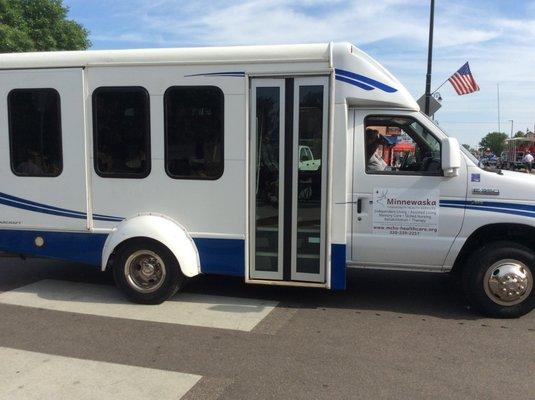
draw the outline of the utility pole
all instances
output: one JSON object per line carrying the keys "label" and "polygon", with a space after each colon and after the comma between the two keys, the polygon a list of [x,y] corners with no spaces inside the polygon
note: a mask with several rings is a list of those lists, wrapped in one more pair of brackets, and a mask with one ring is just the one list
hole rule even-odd
{"label": "utility pole", "polygon": [[508,120],[511,122],[511,126],[510,136],[511,140],[513,137],[513,133],[514,121],[512,120]]}
{"label": "utility pole", "polygon": [[501,128],[500,113],[500,87],[498,82],[497,85],[497,98],[498,116],[498,132],[501,132]]}
{"label": "utility pole", "polygon": [[431,0],[430,17],[429,35],[428,54],[427,73],[426,78],[425,103],[425,114],[429,116],[430,110],[431,85],[432,69],[433,44],[434,22],[434,18],[435,0]]}

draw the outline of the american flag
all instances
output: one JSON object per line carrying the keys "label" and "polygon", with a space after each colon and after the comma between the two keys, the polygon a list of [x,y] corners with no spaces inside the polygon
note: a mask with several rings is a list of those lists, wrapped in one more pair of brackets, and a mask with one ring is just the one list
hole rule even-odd
{"label": "american flag", "polygon": [[458,95],[463,95],[475,92],[480,90],[470,70],[469,64],[467,61],[458,71],[449,78],[450,82],[453,86]]}

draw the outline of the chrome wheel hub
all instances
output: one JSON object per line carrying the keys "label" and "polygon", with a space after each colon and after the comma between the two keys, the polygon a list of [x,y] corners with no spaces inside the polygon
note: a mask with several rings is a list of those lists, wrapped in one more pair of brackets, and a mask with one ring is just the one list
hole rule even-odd
{"label": "chrome wheel hub", "polygon": [[154,274],[156,270],[156,267],[150,263],[151,260],[143,259],[140,264],[141,265],[141,269],[140,271],[144,276],[148,278]]}
{"label": "chrome wheel hub", "polygon": [[517,260],[505,259],[507,260],[501,260],[495,263],[490,267],[485,275],[484,282],[484,288],[487,296],[496,303],[500,305],[511,306],[519,304],[529,297],[533,288],[533,277],[528,267],[523,263]]}
{"label": "chrome wheel hub", "polygon": [[139,250],[130,255],[125,264],[124,268],[124,272],[126,280],[131,287],[137,291],[143,293],[150,293],[155,291],[161,287],[166,277],[166,268],[162,259],[155,253],[149,250]]}

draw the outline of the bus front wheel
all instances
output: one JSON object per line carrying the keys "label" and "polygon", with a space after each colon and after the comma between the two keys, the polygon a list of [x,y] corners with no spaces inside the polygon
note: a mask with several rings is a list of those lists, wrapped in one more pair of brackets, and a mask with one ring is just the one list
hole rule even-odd
{"label": "bus front wheel", "polygon": [[467,262],[463,272],[463,281],[465,292],[469,301],[472,306],[488,316],[502,318],[516,318],[528,313],[535,307],[535,291],[534,287],[535,265],[535,253],[526,247],[513,242],[504,241],[491,243],[474,252]]}

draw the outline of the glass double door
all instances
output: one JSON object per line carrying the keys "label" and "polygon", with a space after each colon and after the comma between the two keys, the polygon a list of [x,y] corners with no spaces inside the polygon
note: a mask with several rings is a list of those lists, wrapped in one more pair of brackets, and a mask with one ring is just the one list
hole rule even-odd
{"label": "glass double door", "polygon": [[307,77],[276,79],[256,78],[251,81],[250,207],[250,240],[249,279],[313,282],[325,283],[325,223],[326,173],[328,117],[328,77]]}

